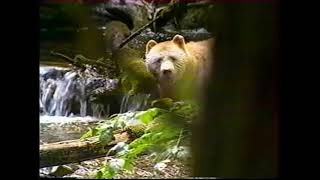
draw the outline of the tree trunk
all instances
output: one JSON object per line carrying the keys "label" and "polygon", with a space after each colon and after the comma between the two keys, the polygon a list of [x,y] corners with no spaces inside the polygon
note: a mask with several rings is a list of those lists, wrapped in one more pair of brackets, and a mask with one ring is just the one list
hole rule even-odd
{"label": "tree trunk", "polygon": [[203,117],[200,121],[194,123],[193,143],[194,161],[194,176],[227,178],[273,178],[278,176],[278,120],[276,112],[277,104],[275,91],[276,86],[277,64],[279,60],[276,53],[277,41],[275,31],[276,26],[274,16],[274,6],[270,4],[221,4],[216,6],[212,14],[212,29],[217,31],[216,44],[216,54],[214,62],[214,70],[208,87]]}
{"label": "tree trunk", "polygon": [[40,145],[40,168],[59,165],[79,162],[87,160],[105,156],[109,149],[111,148],[119,142],[128,142],[131,140],[129,137],[127,132],[123,132],[114,135],[115,140],[105,145],[99,142],[97,137],[88,138],[87,140],[78,140],[80,139],[64,141],[53,143],[48,144]]}

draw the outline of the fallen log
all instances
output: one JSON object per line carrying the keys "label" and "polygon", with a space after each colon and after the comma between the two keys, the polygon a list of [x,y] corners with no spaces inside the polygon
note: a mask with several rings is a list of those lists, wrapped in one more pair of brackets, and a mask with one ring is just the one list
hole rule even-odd
{"label": "fallen log", "polygon": [[115,145],[119,142],[128,142],[132,141],[132,138],[129,138],[129,134],[126,132],[120,132],[122,133],[115,134],[114,137],[115,140],[112,141],[106,145],[99,142],[98,137],[94,137],[83,140],[78,139],[74,140],[70,140],[53,143],[40,145],[40,168],[53,166],[66,164],[73,163],[77,163],[83,161],[101,157],[105,156],[108,151]]}

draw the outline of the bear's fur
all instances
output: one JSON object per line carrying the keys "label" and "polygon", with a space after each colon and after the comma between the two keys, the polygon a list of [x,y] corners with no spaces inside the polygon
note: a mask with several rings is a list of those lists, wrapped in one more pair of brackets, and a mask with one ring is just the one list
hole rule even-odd
{"label": "bear's fur", "polygon": [[210,48],[213,43],[213,39],[202,41],[185,43],[184,37],[180,35],[175,35],[171,41],[166,41],[158,43],[156,41],[152,40],[149,41],[146,46],[146,51],[145,55],[146,59],[146,65],[148,69],[156,78],[158,82],[159,86],[159,92],[161,98],[167,97],[175,99],[177,98],[178,92],[177,88],[180,87],[180,91],[186,91],[196,89],[203,86],[203,84],[208,76],[209,71],[209,67],[211,67],[211,62],[213,57],[210,52]]}

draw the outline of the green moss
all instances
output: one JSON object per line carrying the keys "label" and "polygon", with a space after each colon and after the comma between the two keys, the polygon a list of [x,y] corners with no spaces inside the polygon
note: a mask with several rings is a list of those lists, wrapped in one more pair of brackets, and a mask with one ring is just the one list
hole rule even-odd
{"label": "green moss", "polygon": [[121,49],[114,53],[113,57],[118,63],[122,73],[121,82],[122,87],[125,92],[130,94],[143,93],[151,93],[156,86],[156,82],[155,79],[152,74],[148,71],[142,58],[137,51],[127,47],[125,47]]}
{"label": "green moss", "polygon": [[169,98],[164,98],[160,99],[152,101],[151,106],[154,107],[160,108],[168,110],[173,106],[173,100]]}
{"label": "green moss", "polygon": [[106,48],[107,54],[110,54],[117,49],[124,39],[130,35],[130,31],[126,24],[123,23],[119,21],[110,21],[112,22],[108,22],[105,26],[106,28],[103,32],[103,40],[105,44]]}
{"label": "green moss", "polygon": [[142,124],[138,125],[130,126],[128,126],[125,127],[125,129],[130,135],[130,136],[134,138],[134,139],[137,138],[141,137],[143,135],[146,128],[146,125]]}

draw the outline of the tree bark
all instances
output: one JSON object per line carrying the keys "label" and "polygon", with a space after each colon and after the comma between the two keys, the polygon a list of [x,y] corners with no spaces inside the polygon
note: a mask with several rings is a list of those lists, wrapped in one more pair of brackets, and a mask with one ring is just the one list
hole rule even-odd
{"label": "tree bark", "polygon": [[234,178],[273,178],[278,176],[278,125],[276,83],[278,74],[277,69],[279,61],[276,51],[277,43],[274,8],[272,4],[247,5],[243,4],[231,5],[219,4],[214,10],[211,23],[212,31],[217,30],[215,56],[212,74],[206,93],[203,116],[199,121],[194,121],[193,144],[194,176],[203,177]]}
{"label": "tree bark", "polygon": [[46,167],[66,164],[79,162],[87,160],[105,156],[109,149],[111,148],[119,142],[127,142],[131,141],[127,132],[123,132],[114,135],[115,140],[105,145],[99,142],[98,137],[94,137],[83,140],[75,139],[77,140],[70,140],[53,143],[48,144],[40,145],[40,168]]}

